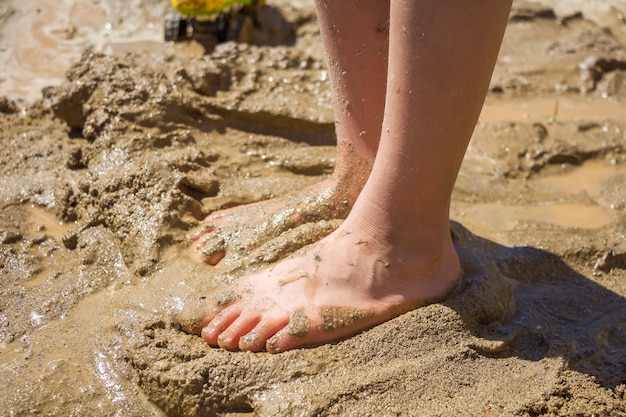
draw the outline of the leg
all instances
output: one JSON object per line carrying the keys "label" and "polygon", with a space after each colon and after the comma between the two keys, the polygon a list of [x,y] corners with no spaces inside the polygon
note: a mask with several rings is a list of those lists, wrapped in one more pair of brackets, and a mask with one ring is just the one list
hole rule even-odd
{"label": "leg", "polygon": [[482,2],[463,0],[435,1],[393,0],[390,12],[390,48],[384,118],[380,145],[371,174],[348,217],[339,229],[295,256],[259,273],[242,278],[236,286],[229,304],[217,307],[207,314],[199,329],[207,342],[228,349],[282,351],[300,346],[308,346],[339,339],[375,325],[405,312],[445,297],[456,287],[460,273],[459,262],[450,237],[448,213],[452,189],[466,148],[482,105],[499,48],[510,6],[510,0],[486,0]]}
{"label": "leg", "polygon": [[333,176],[335,182],[345,189],[344,193],[352,206],[369,176],[377,151],[380,139],[387,79],[388,40],[389,20],[389,2],[384,0],[350,0],[337,2],[326,1],[317,3],[318,19],[323,40],[334,98],[334,109],[337,137],[338,157],[336,169]]}
{"label": "leg", "polygon": [[[199,233],[195,236],[198,251],[202,259],[214,266],[226,255],[228,248],[223,246],[231,234],[241,235],[243,229],[249,229],[251,238],[247,243],[250,249],[258,248],[267,239],[305,222],[326,219],[345,218],[369,176],[380,138],[387,73],[389,3],[382,0],[329,2],[318,8],[319,21],[322,29],[322,37],[328,58],[328,66],[333,91],[338,151],[336,169],[331,178],[310,188],[284,198],[226,210],[214,213],[205,220]],[[272,224],[272,230],[260,231],[258,226]]]}

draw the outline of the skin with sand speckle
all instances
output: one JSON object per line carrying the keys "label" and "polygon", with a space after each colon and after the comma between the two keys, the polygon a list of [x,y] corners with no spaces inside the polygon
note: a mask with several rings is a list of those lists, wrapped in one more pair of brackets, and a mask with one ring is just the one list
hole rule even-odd
{"label": "skin with sand speckle", "polygon": [[341,328],[342,327],[350,326],[364,319],[371,317],[373,313],[370,311],[347,307],[328,306],[320,308],[320,313],[322,317],[323,327],[325,331],[333,331]]}
{"label": "skin with sand speckle", "polygon": [[288,330],[288,334],[297,337],[303,337],[309,332],[310,326],[310,320],[302,310],[298,310],[291,315]]}

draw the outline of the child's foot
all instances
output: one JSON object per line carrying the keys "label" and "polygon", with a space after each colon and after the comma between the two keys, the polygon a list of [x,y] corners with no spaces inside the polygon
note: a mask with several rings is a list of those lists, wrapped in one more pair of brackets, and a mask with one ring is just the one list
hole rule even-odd
{"label": "child's foot", "polygon": [[324,220],[345,219],[349,213],[352,203],[346,187],[339,186],[337,181],[332,178],[288,196],[218,211],[211,214],[203,221],[200,230],[192,237],[196,242],[195,247],[200,259],[211,265],[217,265],[229,252],[240,255],[248,254],[265,243],[289,230],[306,223]]}
{"label": "child's foot", "polygon": [[392,242],[385,233],[371,227],[370,220],[351,215],[340,228],[325,238],[293,256],[259,273],[242,278],[235,286],[205,317],[197,328],[187,330],[201,335],[209,344],[231,350],[259,351],[263,349],[275,353],[298,347],[316,345],[349,336],[411,310],[446,298],[457,286],[460,275],[460,267],[449,233],[437,242],[412,243]]}

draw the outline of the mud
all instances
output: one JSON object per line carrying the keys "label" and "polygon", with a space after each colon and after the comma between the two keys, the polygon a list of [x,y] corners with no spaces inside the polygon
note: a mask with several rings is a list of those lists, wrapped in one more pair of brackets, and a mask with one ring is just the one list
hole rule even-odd
{"label": "mud", "polygon": [[333,331],[353,324],[368,318],[372,317],[372,312],[346,307],[340,307],[328,306],[322,308],[320,312],[322,319],[322,325],[324,330]]}
{"label": "mud", "polygon": [[310,321],[309,319],[302,310],[297,310],[290,318],[289,326],[287,331],[289,335],[299,337],[303,337],[307,335],[310,328]]}
{"label": "mud", "polygon": [[[257,416],[371,415],[626,416],[626,31],[624,2],[515,2],[489,95],[469,148],[452,198],[452,230],[465,272],[462,286],[446,301],[415,310],[351,338],[330,344],[273,355],[228,352],[213,348],[181,329],[198,325],[192,318],[239,277],[282,258],[335,229],[345,211],[322,202],[303,214],[297,200],[276,227],[218,234],[227,256],[215,267],[200,262],[192,256],[190,236],[203,226],[202,219],[215,210],[286,195],[328,178],[335,164],[333,119],[327,72],[311,1],[270,1],[277,25],[248,44],[225,43],[209,50],[197,45],[164,45],[160,42],[161,18],[167,2],[100,2],[56,1],[43,3],[0,1],[0,144],[0,381],[0,415]],[[328,323],[333,327],[361,318],[358,312],[338,312]]]}

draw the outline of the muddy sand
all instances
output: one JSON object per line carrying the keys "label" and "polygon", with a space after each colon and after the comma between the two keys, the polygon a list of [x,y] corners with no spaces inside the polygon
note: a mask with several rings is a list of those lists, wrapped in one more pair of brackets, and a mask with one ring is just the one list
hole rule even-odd
{"label": "muddy sand", "polygon": [[[208,347],[200,338],[181,332],[180,323],[241,275],[280,259],[333,230],[341,220],[323,205],[300,227],[225,228],[208,244],[226,250],[227,255],[215,268],[194,260],[188,237],[208,212],[284,195],[328,177],[335,163],[333,118],[325,63],[311,1],[271,2],[265,28],[254,33],[251,44],[226,43],[205,51],[197,44],[165,46],[159,41],[166,2],[76,1],[0,1],[1,44],[0,109],[0,415],[129,416],[480,416],[626,416],[626,4],[622,2],[516,2],[484,109],[474,135],[453,196],[452,230],[466,272],[463,286],[450,300],[413,311],[347,340],[277,355],[228,352]],[[256,214],[242,213],[241,223]]]}

